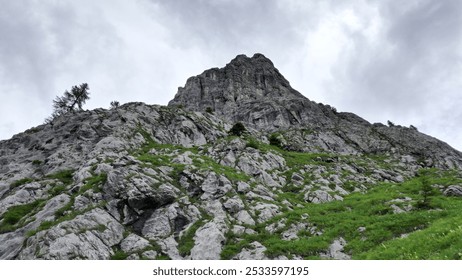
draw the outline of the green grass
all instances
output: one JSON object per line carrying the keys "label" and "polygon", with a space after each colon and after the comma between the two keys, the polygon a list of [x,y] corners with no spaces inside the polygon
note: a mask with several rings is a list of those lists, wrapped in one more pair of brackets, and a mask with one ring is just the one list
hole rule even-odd
{"label": "green grass", "polygon": [[19,180],[18,180],[10,184],[12,185],[9,185],[13,188],[18,187],[20,186],[34,181],[33,179],[29,178],[24,178]]}
{"label": "green grass", "polygon": [[33,214],[37,212],[43,205],[44,201],[42,200],[36,200],[36,201],[26,204],[9,207],[5,213],[0,218],[3,220],[0,224],[0,233],[8,232],[13,231],[18,228],[22,225],[21,220],[22,222],[25,217],[29,217]]}
{"label": "green grass", "polygon": [[190,254],[191,249],[193,248],[195,244],[194,241],[194,237],[196,232],[201,226],[205,224],[205,220],[199,220],[189,227],[187,231],[185,233],[180,239],[178,243],[178,248],[180,255],[184,257]]}
{"label": "green grass", "polygon": [[[460,176],[453,171],[445,172],[432,169],[421,173],[416,177],[399,184],[384,183],[371,187],[367,193],[355,193],[345,196],[343,201],[337,201],[321,204],[301,203],[304,207],[283,213],[262,224],[255,226],[256,235],[244,235],[237,238],[230,233],[221,254],[221,259],[230,259],[253,241],[257,241],[263,244],[267,249],[265,254],[270,257],[299,255],[306,259],[318,259],[321,252],[325,252],[334,240],[342,236],[347,242],[344,251],[355,259],[458,259],[462,258],[462,206],[462,199],[454,197],[445,197],[439,192],[433,192],[428,199],[429,203],[429,208],[417,208],[418,204],[424,195],[426,181],[431,183],[445,186],[462,183]],[[298,232],[299,239],[290,241],[282,240],[280,234],[292,225],[300,222],[307,223],[323,233],[322,235],[312,235],[309,230]],[[282,219],[286,219],[286,226],[271,235],[264,229],[267,225],[277,222]],[[409,203],[413,206],[413,210],[404,213],[394,214],[390,204],[394,204],[403,207]],[[283,198],[298,200],[297,194],[289,192],[280,194]],[[410,198],[413,200],[402,202],[390,200]],[[361,227],[367,228],[364,232],[357,231]],[[309,219],[303,220],[303,215],[307,215]]]}
{"label": "green grass", "polygon": [[62,193],[66,190],[66,186],[62,185],[59,185],[55,186],[47,192],[53,197],[56,196]]}
{"label": "green grass", "polygon": [[101,192],[102,190],[102,186],[106,183],[107,179],[107,174],[103,173],[102,174],[96,175],[93,176],[87,179],[86,180],[85,185],[82,186],[79,191],[79,194],[81,194],[85,192],[90,189],[91,189],[96,193]]}
{"label": "green grass", "polygon": [[73,182],[73,178],[74,170],[68,169],[67,170],[63,170],[46,176],[46,178],[51,179],[56,179],[60,181],[65,185],[68,185],[72,183]]}
{"label": "green grass", "polygon": [[123,260],[127,259],[127,258],[129,255],[123,251],[121,250],[119,250],[115,252],[110,258],[112,260]]}
{"label": "green grass", "polygon": [[244,173],[239,171],[234,168],[222,165],[218,163],[210,157],[206,156],[198,156],[193,159],[193,164],[200,170],[208,170],[213,171],[217,174],[222,175],[228,178],[229,180],[237,182],[238,181],[249,181],[251,177]]}

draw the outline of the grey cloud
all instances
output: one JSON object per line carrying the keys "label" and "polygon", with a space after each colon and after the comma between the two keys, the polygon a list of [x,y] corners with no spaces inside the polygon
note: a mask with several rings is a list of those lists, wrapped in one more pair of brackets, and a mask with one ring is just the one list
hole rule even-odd
{"label": "grey cloud", "polygon": [[181,47],[186,48],[192,45],[198,45],[209,51],[237,50],[262,49],[261,51],[278,49],[278,51],[289,50],[300,46],[303,40],[299,35],[299,29],[315,20],[314,15],[303,14],[303,10],[289,10],[284,7],[284,1],[202,1],[174,0],[172,1],[153,1],[165,11],[163,21],[171,27],[175,41]]}
{"label": "grey cloud", "polygon": [[[461,47],[462,9],[462,1],[415,1],[405,7],[398,5],[393,1],[388,1],[379,7],[384,24],[378,49],[366,42],[357,42],[355,52],[349,53],[348,72],[347,77],[349,88],[344,89],[355,97],[352,101],[342,100],[352,108],[362,106],[371,108],[369,115],[382,111],[382,115],[395,116],[399,119],[404,119],[420,113],[429,106],[439,105],[437,95],[442,93],[449,94],[457,88],[445,86],[462,74],[460,66],[456,62],[462,59],[458,46]],[[433,104],[428,102],[433,99]]]}

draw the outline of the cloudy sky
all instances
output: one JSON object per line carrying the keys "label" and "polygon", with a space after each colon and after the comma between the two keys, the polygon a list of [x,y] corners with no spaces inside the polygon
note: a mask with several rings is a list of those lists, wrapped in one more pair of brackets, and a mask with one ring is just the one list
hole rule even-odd
{"label": "cloudy sky", "polygon": [[252,55],[258,52],[270,58],[295,89],[314,101],[332,105],[340,111],[353,112],[371,122],[385,123],[389,120],[402,125],[413,125],[423,132],[444,140],[457,149],[462,150],[462,66],[462,0],[409,0],[405,1],[377,0],[350,1],[330,0],[208,0],[75,0],[0,0],[0,139],[7,139],[15,134],[42,123],[52,112],[52,100],[74,85],[86,82],[90,85],[91,98],[85,108],[109,107],[110,101],[117,100],[123,103],[133,101],[164,105],[173,98],[179,86],[183,86],[187,78],[213,67],[222,67],[238,54]]}

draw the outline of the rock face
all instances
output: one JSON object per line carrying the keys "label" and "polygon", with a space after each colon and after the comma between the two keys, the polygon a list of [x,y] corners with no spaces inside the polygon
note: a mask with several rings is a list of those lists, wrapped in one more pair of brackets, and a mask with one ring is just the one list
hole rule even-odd
{"label": "rock face", "polygon": [[[306,239],[322,236],[325,230],[314,223],[308,213],[299,213],[308,206],[339,202],[352,193],[364,193],[379,183],[399,184],[415,177],[420,169],[431,167],[459,172],[462,158],[460,153],[442,142],[411,129],[397,126],[373,125],[351,113],[338,113],[330,107],[310,101],[295,90],[266,57],[257,54],[250,58],[241,54],[222,69],[214,68],[188,80],[168,106],[147,105],[142,103],[128,103],[112,110],[98,109],[61,116],[49,123],[28,130],[0,143],[0,259],[233,259],[296,259],[308,257],[346,259],[351,256],[343,248],[349,242],[339,235],[325,243],[325,247],[307,255],[302,251],[275,250],[271,242],[302,242]],[[399,214],[411,209],[415,199],[407,198],[388,203],[379,211]],[[235,122],[243,122],[248,132],[240,137],[230,136],[228,132]],[[447,196],[461,196],[460,186],[454,185],[443,190]]]}
{"label": "rock face", "polygon": [[[179,89],[177,94],[173,100],[169,102],[169,106],[180,105],[192,111],[211,111],[232,123],[238,121],[247,123],[258,129],[281,129],[311,121],[320,120],[330,122],[323,115],[322,109],[292,88],[289,83],[274,66],[272,62],[262,54],[256,54],[250,58],[240,54],[222,69],[214,68],[206,71],[200,75],[188,79],[185,86]],[[328,123],[320,123],[321,126]]]}
{"label": "rock face", "polygon": [[180,87],[174,99],[169,102],[169,106],[180,106],[192,111],[211,112],[231,123],[242,122],[247,126],[262,131],[283,131],[284,138],[290,139],[286,147],[295,150],[314,152],[322,152],[327,151],[345,154],[372,153],[398,153],[404,155],[410,155],[416,158],[429,158],[428,164],[443,167],[461,167],[461,153],[456,151],[446,144],[432,137],[419,133],[416,129],[397,126],[388,127],[381,124],[372,124],[352,113],[338,113],[335,109],[328,105],[319,104],[309,100],[291,87],[289,83],[274,66],[270,60],[261,54],[256,54],[250,58],[244,55],[239,55],[223,68],[215,68],[208,70],[197,76],[189,78],[184,87]]}

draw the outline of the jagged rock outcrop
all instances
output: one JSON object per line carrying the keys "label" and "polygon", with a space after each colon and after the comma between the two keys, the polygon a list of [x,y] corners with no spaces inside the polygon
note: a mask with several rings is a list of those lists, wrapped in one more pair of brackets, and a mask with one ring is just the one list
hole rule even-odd
{"label": "jagged rock outcrop", "polygon": [[347,154],[370,153],[392,153],[402,155],[410,155],[421,160],[426,159],[426,165],[451,168],[462,166],[460,159],[462,154],[443,142],[419,132],[414,128],[408,128],[400,126],[389,127],[381,124],[371,124],[365,120],[351,113],[338,112],[330,106],[316,103],[310,100],[292,88],[289,83],[275,67],[271,61],[261,54],[256,54],[250,58],[244,55],[239,55],[223,68],[215,68],[207,70],[197,76],[189,78],[184,87],[180,87],[174,99],[169,102],[169,106],[179,106],[192,111],[210,112],[232,123],[241,122],[247,126],[262,131],[272,132],[279,131],[288,139],[286,146],[291,149],[312,152],[321,152],[326,151]]}
{"label": "jagged rock outcrop", "polygon": [[[250,58],[240,55],[222,69],[214,68],[190,79],[168,106],[148,105],[141,103],[129,103],[110,110],[99,109],[60,116],[49,123],[28,130],[0,143],[0,259],[251,259],[350,258],[347,236],[332,235],[308,212],[316,206],[332,203],[335,211],[354,211],[353,207],[339,205],[352,194],[367,194],[370,189],[383,184],[398,186],[416,178],[425,167],[436,167],[441,173],[453,168],[454,177],[438,188],[448,196],[457,196],[461,193],[459,185],[461,154],[446,144],[409,128],[371,124],[351,113],[337,113],[329,107],[311,101],[295,91],[269,60],[262,55],[257,54]],[[376,200],[383,204],[373,212],[379,215],[402,215],[419,208],[419,193],[406,196],[397,191],[397,197],[386,201]],[[227,133],[234,123],[243,122],[249,131],[241,137],[231,136]],[[361,239],[375,228],[360,224],[353,229],[363,228]],[[305,246],[310,239],[327,238],[315,246]],[[276,134],[277,142],[270,142],[272,133]]]}

